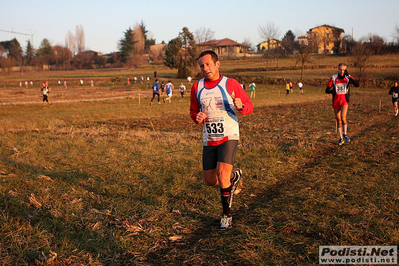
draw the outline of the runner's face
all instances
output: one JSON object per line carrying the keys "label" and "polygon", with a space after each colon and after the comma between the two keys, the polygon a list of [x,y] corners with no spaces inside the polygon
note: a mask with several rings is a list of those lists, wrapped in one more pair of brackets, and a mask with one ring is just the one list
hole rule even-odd
{"label": "runner's face", "polygon": [[338,70],[342,77],[344,75],[345,71],[347,68],[346,66],[342,66],[338,68]]}
{"label": "runner's face", "polygon": [[218,61],[215,63],[212,59],[211,55],[208,54],[203,56],[199,59],[199,64],[202,72],[204,76],[205,77],[209,80],[215,80],[219,79],[219,70],[220,62]]}

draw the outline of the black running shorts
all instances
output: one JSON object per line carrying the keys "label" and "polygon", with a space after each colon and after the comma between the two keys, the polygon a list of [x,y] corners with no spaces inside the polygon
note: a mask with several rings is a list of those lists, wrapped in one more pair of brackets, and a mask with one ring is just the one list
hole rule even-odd
{"label": "black running shorts", "polygon": [[238,140],[229,140],[217,146],[203,146],[203,170],[209,170],[216,169],[218,162],[228,163],[229,164],[234,165],[238,144]]}

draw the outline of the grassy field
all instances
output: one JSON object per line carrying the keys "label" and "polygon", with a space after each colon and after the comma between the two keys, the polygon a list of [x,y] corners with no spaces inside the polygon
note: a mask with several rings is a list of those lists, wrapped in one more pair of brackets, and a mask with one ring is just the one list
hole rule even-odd
{"label": "grassy field", "polygon": [[[64,94],[64,101],[53,95],[53,108],[42,108],[39,100],[22,104],[4,102],[0,109],[0,211],[0,265],[298,265],[317,265],[319,245],[398,245],[399,193],[399,141],[399,121],[393,114],[387,88],[360,88],[353,91],[348,117],[351,143],[338,148],[330,96],[324,94],[324,88],[305,85],[305,94],[300,96],[297,90],[287,97],[282,86],[259,84],[253,114],[240,117],[242,138],[237,156],[237,164],[244,172],[244,188],[233,203],[234,227],[222,233],[218,228],[221,208],[218,189],[203,185],[201,162],[201,127],[194,124],[189,116],[189,97],[181,98],[175,93],[171,104],[149,105],[150,98],[145,87],[130,88],[129,94],[113,95],[111,99],[95,101],[73,96],[76,101],[66,101],[68,94],[81,89],[73,88]],[[21,90],[19,101],[36,92]],[[159,72],[163,79],[173,78],[166,69]],[[137,94],[142,92],[140,106]],[[94,90],[89,94],[96,99]],[[78,76],[80,72],[68,74]],[[99,91],[112,89],[104,87]]]}

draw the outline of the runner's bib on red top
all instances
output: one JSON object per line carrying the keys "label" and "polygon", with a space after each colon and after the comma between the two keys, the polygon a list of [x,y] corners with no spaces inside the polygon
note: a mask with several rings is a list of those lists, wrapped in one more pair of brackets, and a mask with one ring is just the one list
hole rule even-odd
{"label": "runner's bib on red top", "polygon": [[341,94],[347,94],[349,89],[349,81],[350,81],[348,77],[343,77],[345,78],[340,79],[337,74],[332,76],[332,80],[334,85],[336,94],[340,95]]}

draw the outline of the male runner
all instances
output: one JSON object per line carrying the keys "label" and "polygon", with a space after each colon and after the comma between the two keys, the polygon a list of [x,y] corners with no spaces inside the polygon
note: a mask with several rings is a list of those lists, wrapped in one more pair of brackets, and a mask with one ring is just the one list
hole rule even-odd
{"label": "male runner", "polygon": [[239,168],[233,174],[232,172],[239,139],[239,128],[237,112],[246,115],[252,113],[253,109],[253,105],[237,80],[220,75],[219,70],[220,62],[216,53],[212,51],[205,51],[200,54],[198,62],[204,77],[198,81],[192,86],[190,100],[190,115],[193,121],[197,124],[203,124],[203,171],[205,184],[211,186],[220,185],[220,190],[223,213],[220,223],[220,229],[226,229],[232,226],[232,221],[231,208],[233,195],[238,185],[242,172]]}
{"label": "male runner", "polygon": [[152,97],[150,105],[152,105],[152,103],[156,95],[158,96],[158,104],[160,104],[160,96],[159,91],[160,87],[158,81],[158,79],[155,79],[155,81],[153,85],[152,86],[153,93],[153,97]]}

